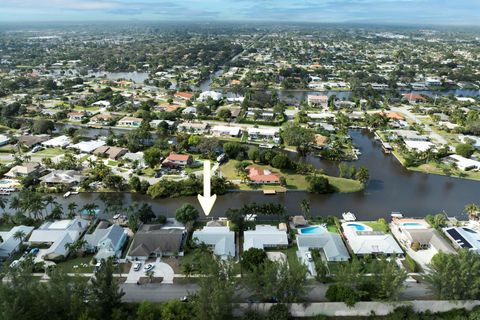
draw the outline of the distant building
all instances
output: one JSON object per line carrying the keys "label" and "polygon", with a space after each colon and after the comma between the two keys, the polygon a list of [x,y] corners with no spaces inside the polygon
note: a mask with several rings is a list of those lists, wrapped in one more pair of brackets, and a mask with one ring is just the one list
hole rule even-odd
{"label": "distant building", "polygon": [[105,146],[101,146],[94,150],[93,154],[96,155],[101,156],[105,156],[113,160],[117,160],[128,152],[128,150],[124,148],[118,147]]}
{"label": "distant building", "polygon": [[187,92],[176,92],[174,96],[179,99],[184,100],[190,100],[195,96],[191,93]]}
{"label": "distant building", "polygon": [[184,123],[180,123],[177,127],[178,132],[185,132],[198,134],[202,134],[207,132],[209,127],[209,124],[205,122],[182,122]]}
{"label": "distant building", "polygon": [[82,111],[73,111],[68,113],[67,112],[67,116],[70,121],[78,122],[82,121],[83,117],[87,116],[86,115],[86,112]]}
{"label": "distant building", "polygon": [[320,107],[324,109],[328,109],[328,103],[329,97],[325,95],[308,95],[307,97],[307,101],[309,105],[314,106]]}
{"label": "distant building", "polygon": [[406,94],[402,94],[403,98],[409,102],[410,104],[423,103],[427,102],[427,99],[424,97],[418,94],[410,93],[404,93]]}
{"label": "distant building", "polygon": [[141,124],[143,120],[144,119],[132,117],[124,117],[118,121],[118,125],[120,126],[133,127],[140,127]]}
{"label": "distant building", "polygon": [[180,167],[184,167],[192,164],[193,160],[193,159],[190,155],[182,154],[171,152],[167,158],[162,162],[162,167],[175,168]]}
{"label": "distant building", "polygon": [[82,141],[76,144],[69,146],[70,149],[75,149],[81,152],[82,153],[91,153],[93,152],[100,147],[105,145],[106,142],[102,140],[93,140],[89,141]]}
{"label": "distant building", "polygon": [[218,126],[213,126],[211,129],[211,133],[216,136],[222,136],[239,137],[242,131],[240,127],[229,126],[221,125],[216,125]]}
{"label": "distant building", "polygon": [[280,181],[280,176],[277,174],[272,173],[271,171],[262,169],[252,165],[245,168],[248,172],[248,179],[249,183],[256,184],[278,184]]}
{"label": "distant building", "polygon": [[45,147],[51,147],[64,148],[70,145],[71,143],[71,139],[68,137],[64,135],[62,135],[43,142],[41,144]]}

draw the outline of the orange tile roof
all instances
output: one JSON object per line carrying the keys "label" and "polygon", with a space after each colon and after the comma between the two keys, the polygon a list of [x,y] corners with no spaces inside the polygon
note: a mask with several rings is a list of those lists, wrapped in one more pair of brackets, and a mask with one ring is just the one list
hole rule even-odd
{"label": "orange tile roof", "polygon": [[189,100],[193,98],[193,94],[188,92],[179,92],[175,93],[175,96],[181,98]]}
{"label": "orange tile roof", "polygon": [[267,171],[257,167],[253,166],[248,166],[246,169],[248,170],[249,174],[248,173],[249,180],[256,182],[279,182],[279,176],[276,174]]}
{"label": "orange tile roof", "polygon": [[188,161],[188,160],[191,156],[189,155],[179,154],[172,152],[171,152],[167,158],[166,159],[166,160],[171,161]]}

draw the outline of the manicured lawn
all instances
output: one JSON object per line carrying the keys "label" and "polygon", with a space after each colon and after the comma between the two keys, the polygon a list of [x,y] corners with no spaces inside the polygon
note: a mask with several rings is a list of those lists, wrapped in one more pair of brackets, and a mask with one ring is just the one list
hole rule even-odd
{"label": "manicured lawn", "polygon": [[33,154],[33,155],[49,157],[53,157],[67,153],[66,152],[66,150],[59,148],[45,148],[45,149]]}
{"label": "manicured lawn", "polygon": [[[447,176],[447,173],[449,173],[449,176],[460,178],[475,180],[480,180],[480,172],[469,171],[453,170],[448,165],[441,163],[430,162],[416,167],[409,167],[408,169],[412,171],[424,172],[425,173]],[[447,169],[448,171],[443,171]]]}
{"label": "manicured lawn", "polygon": [[149,167],[146,168],[142,170],[142,174],[148,177],[153,177],[155,174],[155,170]]}
{"label": "manicured lawn", "polygon": [[0,153],[6,153],[10,154],[13,153],[13,145],[5,145],[0,147]]}
{"label": "manicured lawn", "polygon": [[[58,268],[62,268],[65,272],[70,273],[76,272],[85,273],[92,273],[95,267],[90,265],[90,263],[93,257],[92,255],[86,255],[88,256],[74,258],[72,259],[67,259],[66,261],[58,263],[57,266]],[[89,265],[87,267],[80,266],[83,264]],[[74,266],[79,266],[75,269]]]}
{"label": "manicured lawn", "polygon": [[377,221],[362,221],[360,222],[372,228],[374,232],[375,231],[380,231],[384,232],[388,231],[385,229],[388,228],[388,225],[381,223]]}
{"label": "manicured lawn", "polygon": [[[306,190],[308,187],[308,183],[306,180],[306,176],[298,174],[291,170],[281,170],[273,168],[271,166],[255,164],[259,168],[270,170],[271,172],[280,174],[286,178],[286,189],[297,190]],[[328,179],[331,185],[339,192],[356,192],[362,190],[363,186],[360,182],[353,180],[336,177],[333,177],[325,175]],[[222,172],[223,176],[230,180],[241,180],[235,169],[235,165],[239,162],[235,160],[231,160],[220,167],[220,171]],[[281,186],[269,185],[249,185],[241,183],[240,188],[242,190],[256,190],[271,189],[279,191],[285,189]]]}

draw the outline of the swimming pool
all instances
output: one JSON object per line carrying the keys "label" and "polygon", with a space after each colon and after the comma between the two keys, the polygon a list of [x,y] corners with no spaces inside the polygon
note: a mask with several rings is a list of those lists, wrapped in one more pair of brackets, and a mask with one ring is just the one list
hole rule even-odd
{"label": "swimming pool", "polygon": [[366,229],[365,225],[361,224],[353,223],[348,223],[347,226],[353,227],[358,231],[365,231]]}
{"label": "swimming pool", "polygon": [[299,231],[300,234],[321,234],[325,232],[325,230],[323,227],[319,226],[312,226],[310,227],[300,228]]}
{"label": "swimming pool", "polygon": [[401,225],[406,226],[412,226],[416,227],[423,226],[419,223],[413,222],[407,222],[409,223],[404,223]]}

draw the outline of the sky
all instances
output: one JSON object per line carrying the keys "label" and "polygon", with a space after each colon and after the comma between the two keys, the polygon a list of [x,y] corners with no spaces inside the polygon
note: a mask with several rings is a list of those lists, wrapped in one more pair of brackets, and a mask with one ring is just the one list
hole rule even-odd
{"label": "sky", "polygon": [[121,21],[130,20],[145,21],[149,20],[158,21],[257,21],[339,23],[368,23],[422,25],[480,25],[480,0],[0,0],[0,22],[71,21]]}

